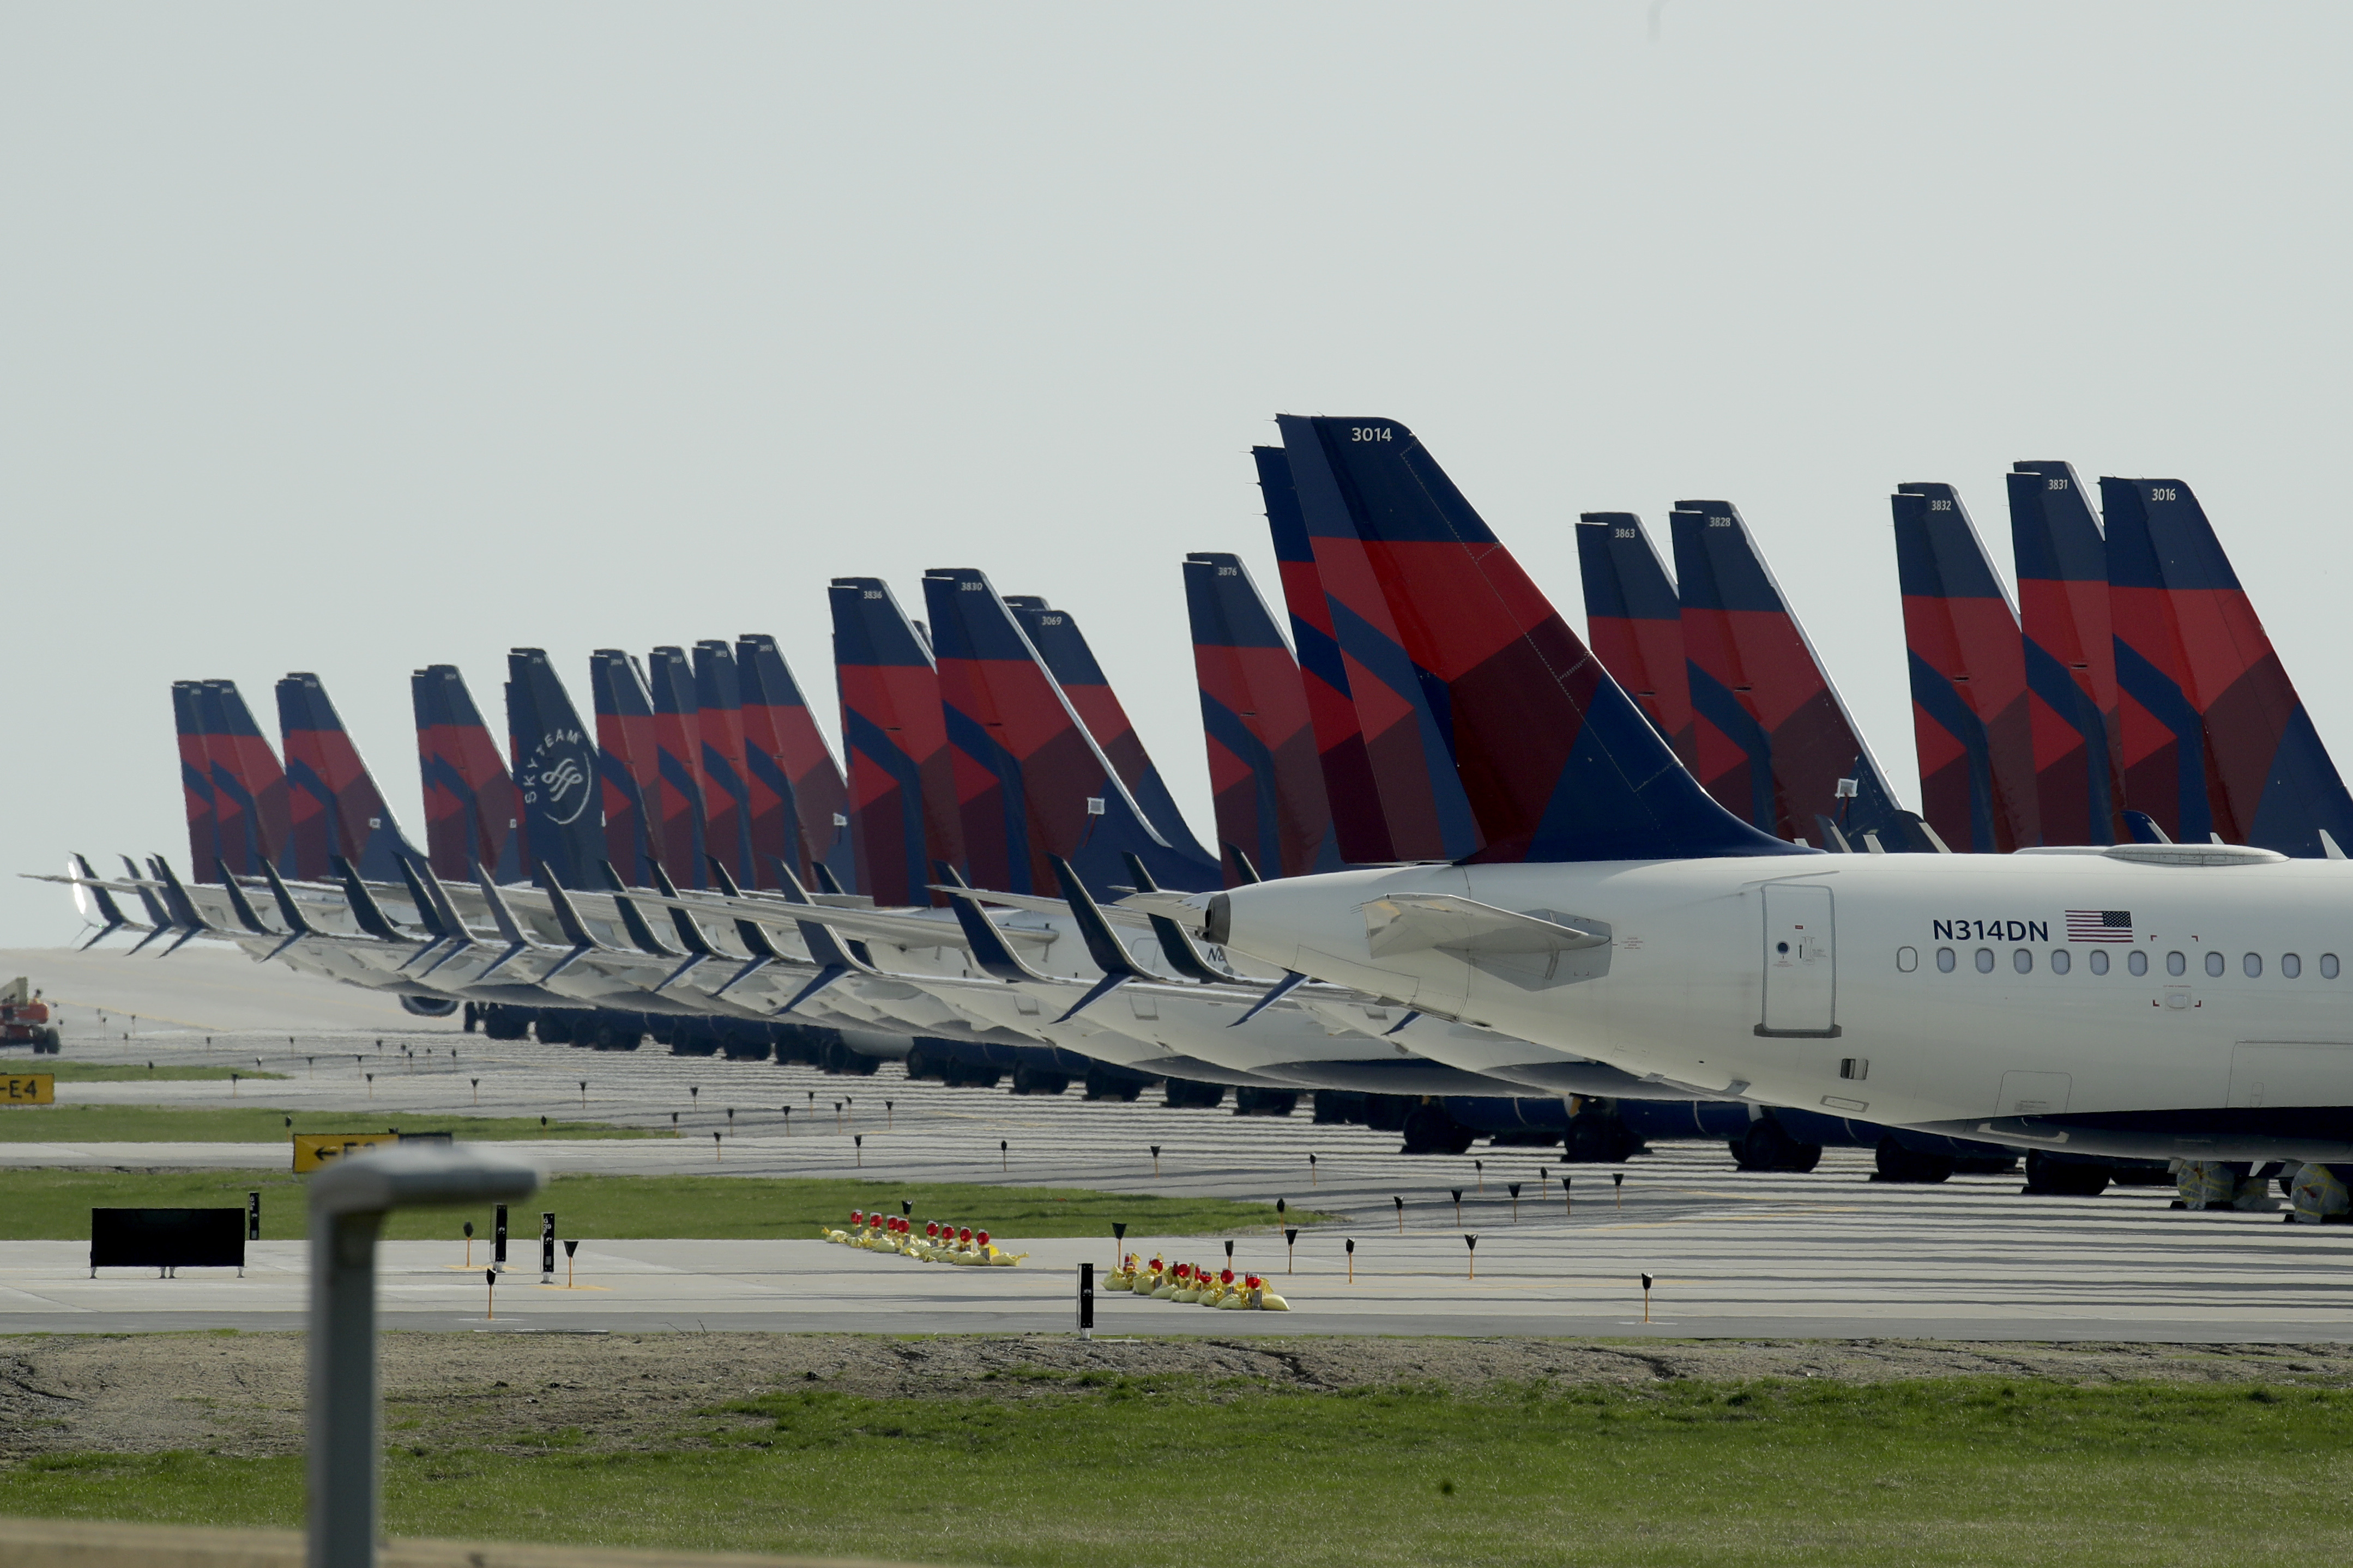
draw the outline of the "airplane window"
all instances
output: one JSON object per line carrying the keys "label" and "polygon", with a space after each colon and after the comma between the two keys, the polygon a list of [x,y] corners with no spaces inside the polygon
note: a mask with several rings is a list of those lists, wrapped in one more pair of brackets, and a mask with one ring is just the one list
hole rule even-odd
{"label": "airplane window", "polygon": [[1978,949],[1975,954],[1975,966],[1979,973],[1991,973],[1995,966],[1995,956],[1990,949]]}
{"label": "airplane window", "polygon": [[2166,960],[2166,966],[2168,973],[2175,976],[2180,976],[2186,973],[2186,958],[2180,952],[2172,952],[2168,953]]}
{"label": "airplane window", "polygon": [[1939,971],[1949,973],[1955,970],[1957,961],[1954,950],[1948,947],[1942,947],[1936,950],[1936,963]]}
{"label": "airplane window", "polygon": [[2339,967],[2337,957],[2332,953],[2325,953],[2320,957],[2319,967],[2321,977],[2327,979],[2337,978]]}
{"label": "airplane window", "polygon": [[2129,953],[2127,965],[2130,973],[2136,976],[2144,975],[2147,971],[2148,965],[2147,955],[2144,951],[2135,950]]}
{"label": "airplane window", "polygon": [[2070,953],[2063,949],[2053,950],[2050,956],[2051,970],[2055,973],[2063,975],[2069,973],[2072,962]]}
{"label": "airplane window", "polygon": [[2224,973],[2226,967],[2226,960],[2221,952],[2209,952],[2205,956],[2205,969],[2210,977],[2220,977]]}
{"label": "airplane window", "polygon": [[2109,956],[2105,951],[2095,948],[2089,955],[2089,965],[2093,973],[2096,975],[2105,975],[2109,971]]}
{"label": "airplane window", "polygon": [[2243,973],[2250,978],[2261,977],[2263,965],[2261,955],[2249,952],[2243,956],[2242,963]]}
{"label": "airplane window", "polygon": [[2281,973],[2284,977],[2292,979],[2300,977],[2301,964],[2300,955],[2292,952],[2283,954],[2280,961]]}
{"label": "airplane window", "polygon": [[2015,971],[2021,974],[2032,973],[2034,965],[2033,955],[2031,950],[2024,948],[2018,948],[2013,954],[2013,966]]}
{"label": "airplane window", "polygon": [[1918,963],[1918,955],[1915,948],[1905,945],[1896,952],[1896,966],[1901,973],[1911,973],[1916,970]]}

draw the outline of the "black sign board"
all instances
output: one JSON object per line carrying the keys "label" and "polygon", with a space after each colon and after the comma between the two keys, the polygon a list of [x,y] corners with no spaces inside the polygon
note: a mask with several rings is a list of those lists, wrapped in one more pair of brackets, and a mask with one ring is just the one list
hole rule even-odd
{"label": "black sign board", "polygon": [[245,1261],[248,1211],[240,1207],[160,1209],[92,1208],[90,1268],[122,1267],[173,1268],[183,1267],[242,1267]]}

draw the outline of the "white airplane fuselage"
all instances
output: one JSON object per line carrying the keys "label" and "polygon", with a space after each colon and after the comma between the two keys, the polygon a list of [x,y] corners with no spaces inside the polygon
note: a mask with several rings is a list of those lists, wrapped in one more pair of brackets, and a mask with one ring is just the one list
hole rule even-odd
{"label": "white airplane fuselage", "polygon": [[[2353,863],[2270,858],[2220,865],[2153,864],[2117,857],[2167,852],[2131,848],[1993,856],[1837,856],[1419,868],[1332,874],[1238,888],[1212,901],[1207,936],[1258,959],[1601,1060],[1672,1086],[2058,1152],[2218,1158],[2353,1159]],[[1444,894],[1609,933],[1606,961],[1585,978],[1546,976],[1546,954],[1482,955],[1436,946],[1375,956],[1366,907],[1394,894]]]}

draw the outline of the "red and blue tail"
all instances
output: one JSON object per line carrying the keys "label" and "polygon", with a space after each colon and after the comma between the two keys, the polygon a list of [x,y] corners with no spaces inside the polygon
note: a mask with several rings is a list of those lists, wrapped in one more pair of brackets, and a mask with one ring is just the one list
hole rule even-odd
{"label": "red and blue tail", "polygon": [[1460,859],[1479,848],[1481,834],[1444,744],[1444,722],[1401,640],[1358,531],[1364,499],[1350,490],[1351,468],[1342,450],[1351,440],[1346,424],[1282,416],[1278,419],[1298,501],[1343,658],[1393,850],[1400,859]]}
{"label": "red and blue tail", "polygon": [[2127,803],[2149,815],[2178,841],[2202,841],[2209,834],[2294,855],[2321,856],[2324,829],[2342,847],[2353,843],[2353,803],[2190,488],[2178,480],[2102,478],[2102,511],[2106,522],[2110,597],[2116,651]]}
{"label": "red and blue tail", "polygon": [[[1818,841],[1830,821],[1854,837],[1875,832],[1888,849],[1926,848],[1909,816],[1896,807],[1879,770],[1731,502],[1709,500],[1678,502],[1671,525],[1694,721],[1694,772],[1710,795],[1747,821],[1783,838]],[[1853,795],[1841,794],[1841,781],[1851,781]]]}
{"label": "red and blue tail", "polygon": [[1485,840],[1482,861],[1648,859],[1798,852],[1731,815],[1706,795],[1641,711],[1593,658],[1409,430],[1391,420],[1319,418],[1284,423],[1320,442],[1408,654],[1431,689],[1433,709]]}
{"label": "red and blue tail", "polygon": [[388,883],[401,879],[401,858],[423,859],[406,839],[316,675],[298,671],[280,680],[276,688],[290,798],[290,834],[298,877],[324,881],[332,876],[331,858],[345,858],[364,880]]}
{"label": "red and blue tail", "polygon": [[1341,862],[1301,669],[1239,556],[1221,552],[1195,552],[1184,562],[1184,579],[1226,885],[1234,886],[1251,879],[1232,853],[1239,847],[1260,875],[1289,877],[1338,869]]}
{"label": "red and blue tail", "polygon": [[190,845],[191,877],[194,880],[210,882],[221,880],[216,805],[200,694],[204,681],[179,680],[172,682],[172,698]]}
{"label": "red and blue tail", "polygon": [[649,797],[660,863],[676,886],[703,888],[710,878],[704,861],[708,812],[697,694],[692,663],[681,647],[667,646],[653,648],[647,663],[654,710],[657,772],[655,794]]}
{"label": "red and blue tail", "polygon": [[2056,460],[2016,463],[2007,479],[2036,774],[2038,810],[2044,844],[2101,845],[2126,841],[2115,646],[2111,626],[2105,544],[2098,521],[2071,466]]}
{"label": "red and blue tail", "polygon": [[774,637],[747,633],[736,642],[736,661],[742,682],[747,758],[754,789],[753,834],[754,860],[760,867],[759,879],[746,885],[778,887],[773,860],[782,857],[807,886],[818,884],[817,865],[823,864],[843,888],[859,886],[847,821],[848,791],[841,771],[782,657]]}
{"label": "red and blue tail", "polygon": [[649,803],[659,797],[659,753],[650,694],[640,664],[624,649],[598,649],[591,654],[592,699],[596,714],[601,805],[606,834],[606,858],[628,887],[653,887],[653,868],[658,862],[656,826]]}
{"label": "red and blue tail", "polygon": [[201,702],[211,758],[219,849],[226,867],[238,876],[259,876],[265,864],[282,870],[288,859],[291,832],[288,781],[276,751],[260,730],[234,680],[206,682]]}
{"label": "red and blue tail", "polygon": [[1577,534],[1589,647],[1602,665],[1636,702],[1687,766],[1693,759],[1693,718],[1679,605],[1673,584],[1635,513],[1595,512],[1581,514]]}
{"label": "red and blue tail", "polygon": [[598,780],[597,747],[543,649],[512,648],[506,687],[514,780],[521,800],[525,868],[533,881],[540,881],[543,868],[565,889],[600,889],[606,842]]}
{"label": "red and blue tail", "polygon": [[1001,595],[1052,679],[1077,712],[1087,731],[1125,786],[1153,829],[1176,851],[1205,862],[1208,858],[1093,655],[1074,616],[1031,595]]}
{"label": "red and blue tail", "polygon": [[1281,576],[1337,848],[1345,862],[1379,864],[1400,858],[1393,846],[1334,624],[1332,606],[1323,586],[1284,448],[1257,447],[1252,451]]}
{"label": "red and blue tail", "polygon": [[924,590],[947,737],[953,749],[968,874],[977,887],[1050,895],[1060,889],[1051,861],[1068,859],[1092,886],[1126,879],[1122,852],[1136,853],[1161,886],[1195,891],[1221,885],[1214,865],[1197,846],[1183,851],[1152,827],[985,574],[967,568],[927,572]]}
{"label": "red and blue tail", "polygon": [[444,880],[471,881],[477,863],[502,885],[526,879],[522,861],[522,804],[503,752],[491,735],[457,667],[440,663],[412,673],[412,686],[427,821],[427,854],[435,875]]}
{"label": "red and blue tail", "polygon": [[828,590],[844,731],[850,829],[861,891],[885,905],[919,905],[945,901],[929,892],[934,860],[962,868],[965,865],[955,777],[942,712],[939,679],[930,652],[882,580],[866,577],[834,578]]}
{"label": "red and blue tail", "polygon": [[706,807],[705,837],[707,852],[725,864],[739,885],[756,886],[752,842],[753,786],[744,735],[742,687],[732,643],[706,638],[694,645],[693,664]]}
{"label": "red and blue tail", "polygon": [[1951,847],[2002,854],[2042,842],[2024,658],[2018,619],[1957,494],[1948,484],[1901,485],[1891,500],[1906,637],[1924,816]]}

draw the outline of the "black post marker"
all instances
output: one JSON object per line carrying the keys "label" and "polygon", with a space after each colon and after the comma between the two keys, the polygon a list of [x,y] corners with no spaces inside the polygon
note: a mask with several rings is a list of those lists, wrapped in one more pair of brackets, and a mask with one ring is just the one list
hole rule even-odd
{"label": "black post marker", "polygon": [[1549,1176],[1548,1166],[1539,1165],[1539,1188],[1548,1184]]}
{"label": "black post marker", "polygon": [[1093,1264],[1083,1261],[1079,1264],[1077,1310],[1080,1337],[1083,1340],[1091,1340],[1093,1324],[1094,1290],[1093,1279]]}
{"label": "black post marker", "polygon": [[1517,1222],[1517,1204],[1523,1184],[1515,1183],[1507,1184],[1507,1190],[1512,1201],[1512,1213],[1514,1224]]}
{"label": "black post marker", "polygon": [[1112,1222],[1112,1227],[1114,1238],[1114,1254],[1113,1271],[1116,1272],[1124,1259],[1124,1238],[1128,1226],[1125,1221]]}
{"label": "black post marker", "polygon": [[1622,1210],[1622,1190],[1624,1179],[1624,1172],[1617,1172],[1612,1173],[1613,1185],[1615,1189],[1615,1203],[1618,1209]]}
{"label": "black post marker", "polygon": [[503,1271],[506,1262],[508,1234],[508,1210],[506,1205],[498,1205],[494,1214],[492,1268]]}
{"label": "black post marker", "polygon": [[1393,1195],[1393,1201],[1396,1210],[1397,1223],[1398,1232],[1401,1236],[1404,1232],[1402,1215],[1404,1204],[1401,1195]]}
{"label": "black post marker", "polygon": [[901,1204],[903,1217],[912,1216],[913,1200],[902,1199]]}
{"label": "black post marker", "polygon": [[1478,1237],[1475,1234],[1466,1233],[1464,1237],[1470,1258],[1469,1279],[1475,1281],[1475,1249]]}
{"label": "black post marker", "polygon": [[1153,1160],[1154,1174],[1156,1179],[1160,1175],[1159,1162],[1161,1151],[1161,1145],[1151,1145],[1150,1152]]}
{"label": "black post marker", "polygon": [[555,1246],[556,1215],[552,1212],[543,1212],[542,1237],[541,1236],[543,1284],[552,1284]]}
{"label": "black post marker", "polygon": [[1311,1188],[1320,1185],[1316,1167],[1317,1156],[1312,1152],[1307,1155],[1311,1174]]}
{"label": "black post marker", "polygon": [[495,1287],[498,1271],[495,1268],[485,1270],[487,1290],[486,1299],[486,1321],[494,1321]]}
{"label": "black post marker", "polygon": [[1275,1205],[1279,1225],[1282,1220],[1287,1211],[1287,1201],[1282,1198],[1277,1198]]}
{"label": "black post marker", "polygon": [[567,1289],[575,1288],[573,1282],[576,1250],[579,1244],[576,1239],[566,1238],[563,1244],[567,1265],[567,1276],[565,1287]]}
{"label": "black post marker", "polygon": [[1458,1227],[1461,1223],[1460,1205],[1463,1192],[1460,1189],[1450,1189],[1457,1218]]}
{"label": "black post marker", "polygon": [[1562,1180],[1565,1206],[1565,1215],[1573,1216],[1573,1196],[1571,1188],[1573,1178],[1565,1174]]}
{"label": "black post marker", "polygon": [[729,1106],[726,1110],[728,1131],[732,1131],[735,1114],[734,1108]]}
{"label": "black post marker", "polygon": [[472,1102],[475,1106],[479,1107],[479,1091],[480,1080],[478,1077],[470,1079],[472,1089]]}
{"label": "black post marker", "polygon": [[853,1134],[854,1156],[856,1164],[859,1168],[862,1168],[862,1134]]}
{"label": "black post marker", "polygon": [[579,1080],[579,1085],[581,1095],[582,1106],[585,1111],[587,1104],[586,1097],[586,1092],[588,1086],[586,1080]]}
{"label": "black post marker", "polygon": [[887,1098],[885,1101],[886,1112],[886,1131],[894,1130],[894,1100]]}
{"label": "black post marker", "polygon": [[1345,1242],[1347,1265],[1347,1283],[1353,1285],[1353,1256],[1356,1249],[1356,1241],[1351,1237]]}
{"label": "black post marker", "polygon": [[1009,1155],[1008,1140],[1000,1140],[1000,1149],[1001,1171],[1009,1171]]}
{"label": "black post marker", "polygon": [[465,1247],[464,1259],[464,1267],[470,1269],[470,1244],[474,1235],[474,1226],[470,1220],[463,1223],[462,1231]]}
{"label": "black post marker", "polygon": [[248,1192],[247,1207],[248,1231],[248,1241],[257,1241],[260,1240],[260,1192]]}
{"label": "black post marker", "polygon": [[832,1103],[836,1113],[838,1132],[844,1131],[844,1127],[842,1115],[843,1110],[842,1102],[837,1101]]}
{"label": "black post marker", "polygon": [[714,1145],[714,1155],[715,1161],[723,1162],[723,1152],[722,1132],[714,1128],[712,1134]]}
{"label": "black post marker", "polygon": [[1286,1243],[1286,1274],[1293,1272],[1295,1239],[1299,1232],[1297,1226],[1289,1226],[1284,1229]]}
{"label": "black post marker", "polygon": [[1650,1304],[1650,1295],[1653,1282],[1652,1276],[1645,1272],[1641,1275],[1641,1280],[1644,1300],[1644,1315],[1643,1321],[1647,1324],[1651,1321]]}
{"label": "black post marker", "polygon": [[1483,1160],[1474,1158],[1474,1168],[1477,1177],[1477,1190],[1480,1195],[1483,1195]]}
{"label": "black post marker", "polygon": [[691,1109],[699,1102],[699,1085],[690,1085],[690,1090]]}
{"label": "black post marker", "polygon": [[1233,1257],[1235,1243],[1231,1238],[1224,1241],[1224,1249],[1228,1266],[1230,1267]]}
{"label": "black post marker", "polygon": [[786,1104],[781,1108],[784,1126],[784,1135],[788,1138],[790,1134],[790,1117],[793,1108]]}

